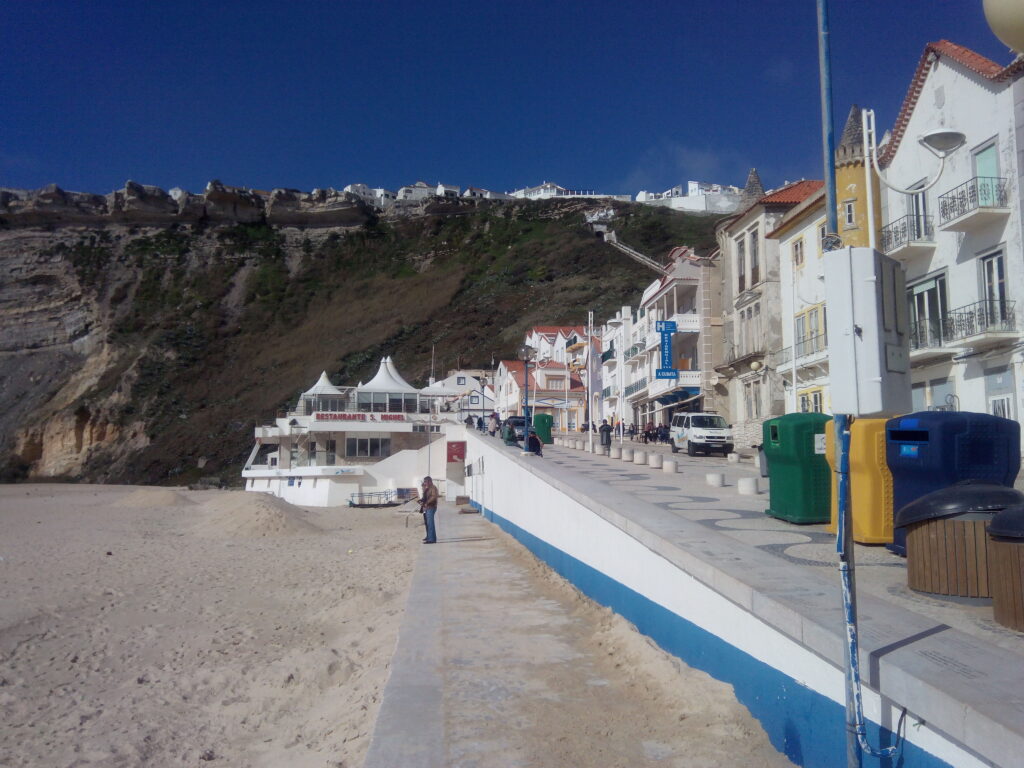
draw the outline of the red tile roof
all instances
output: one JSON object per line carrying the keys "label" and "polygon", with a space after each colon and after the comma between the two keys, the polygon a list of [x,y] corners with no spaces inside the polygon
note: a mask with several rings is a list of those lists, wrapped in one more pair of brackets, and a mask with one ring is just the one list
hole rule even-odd
{"label": "red tile roof", "polygon": [[1020,58],[1004,68],[991,60],[965,47],[946,40],[940,40],[926,45],[918,64],[891,133],[891,137],[888,143],[880,149],[878,159],[881,167],[887,167],[898,150],[932,64],[937,58],[945,56],[971,71],[990,81],[997,82],[1011,79],[1024,69],[1024,64]]}
{"label": "red tile roof", "polygon": [[799,204],[825,185],[822,180],[802,180],[788,185],[764,196],[757,202],[761,204]]}
{"label": "red tile roof", "polygon": [[[523,375],[523,360],[503,360],[500,361],[513,377],[517,384],[521,386]],[[564,363],[552,361],[541,366],[541,370],[565,372],[566,368]],[[571,373],[569,383],[571,391],[584,388],[581,377]],[[537,387],[536,371],[538,366],[531,363],[530,370],[530,384],[531,390]],[[563,389],[559,386],[558,390]]]}
{"label": "red tile roof", "polygon": [[535,326],[530,330],[536,333],[544,335],[554,335],[560,332],[568,334],[574,333],[585,334],[585,328],[582,326]]}

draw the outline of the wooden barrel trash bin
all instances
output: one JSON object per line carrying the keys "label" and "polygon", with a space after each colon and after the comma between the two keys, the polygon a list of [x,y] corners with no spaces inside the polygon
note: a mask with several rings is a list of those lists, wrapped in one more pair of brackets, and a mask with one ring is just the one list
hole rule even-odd
{"label": "wooden barrel trash bin", "polygon": [[985,529],[996,513],[1011,507],[1024,505],[1024,493],[1009,487],[967,480],[925,495],[902,507],[895,515],[894,526],[906,528],[906,545],[908,586],[915,591],[944,595],[974,598],[992,598],[990,567],[990,541]]}
{"label": "wooden barrel trash bin", "polygon": [[989,525],[988,530],[990,541],[989,555],[990,577],[994,618],[1000,624],[1020,632],[1024,632],[1024,507],[1019,506],[1006,509],[996,514]]}

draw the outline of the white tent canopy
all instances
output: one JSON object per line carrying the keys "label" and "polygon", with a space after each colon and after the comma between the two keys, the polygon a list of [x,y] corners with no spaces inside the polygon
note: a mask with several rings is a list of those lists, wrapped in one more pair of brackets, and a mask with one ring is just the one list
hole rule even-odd
{"label": "white tent canopy", "polygon": [[303,396],[328,395],[344,395],[342,391],[331,383],[325,371],[324,371],[312,388],[303,393]]}
{"label": "white tent canopy", "polygon": [[404,380],[395,367],[390,357],[384,357],[381,361],[377,374],[365,385],[360,385],[357,389],[361,392],[412,393],[419,392]]}

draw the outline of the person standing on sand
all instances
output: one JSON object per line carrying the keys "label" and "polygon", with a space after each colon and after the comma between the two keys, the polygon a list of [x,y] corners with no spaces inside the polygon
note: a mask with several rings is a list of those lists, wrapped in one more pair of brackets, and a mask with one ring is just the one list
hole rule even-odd
{"label": "person standing on sand", "polygon": [[436,543],[436,536],[435,517],[437,508],[439,493],[430,476],[424,478],[422,486],[422,495],[420,501],[421,513],[423,514],[426,533],[423,543],[429,544]]}

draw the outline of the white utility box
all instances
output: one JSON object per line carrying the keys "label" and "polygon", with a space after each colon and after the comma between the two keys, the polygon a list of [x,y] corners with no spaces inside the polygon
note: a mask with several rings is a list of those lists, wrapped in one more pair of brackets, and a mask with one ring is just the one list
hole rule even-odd
{"label": "white utility box", "polygon": [[824,269],[826,301],[831,409],[833,413],[855,416],[891,416],[912,411],[910,362],[909,357],[909,323],[904,271],[898,262],[868,247],[848,247],[824,253]]}

